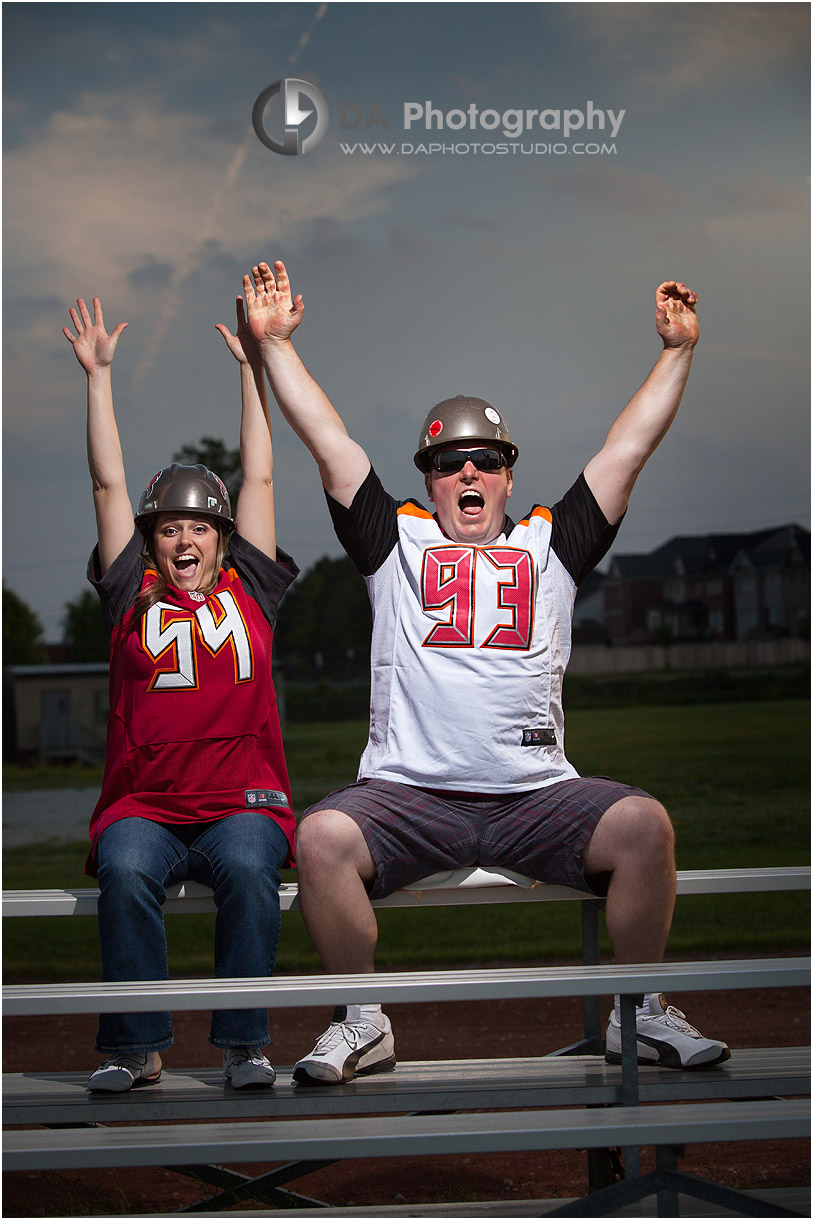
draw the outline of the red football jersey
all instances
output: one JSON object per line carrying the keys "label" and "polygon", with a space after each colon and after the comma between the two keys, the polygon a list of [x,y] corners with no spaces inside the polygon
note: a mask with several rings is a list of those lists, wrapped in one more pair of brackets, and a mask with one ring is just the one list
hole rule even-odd
{"label": "red football jersey", "polygon": [[111,628],[110,701],[106,765],[100,797],[89,824],[92,849],[88,871],[95,876],[95,848],[100,833],[114,821],[131,815],[184,824],[209,821],[249,810],[273,817],[287,835],[293,858],[294,818],[271,668],[273,627],[280,598],[298,571],[283,552],[275,563],[235,534],[228,545],[232,567],[221,569],[216,589],[206,597],[169,587],[166,596],[135,622],[132,601],[140,586],[156,581],[155,571],[144,570],[140,558],[140,539],[137,535],[100,581],[90,577],[100,594],[106,619]]}

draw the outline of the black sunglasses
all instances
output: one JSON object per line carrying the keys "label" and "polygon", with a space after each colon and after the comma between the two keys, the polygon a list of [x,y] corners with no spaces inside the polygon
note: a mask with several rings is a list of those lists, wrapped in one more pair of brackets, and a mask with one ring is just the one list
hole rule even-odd
{"label": "black sunglasses", "polygon": [[505,455],[499,450],[492,448],[481,448],[469,450],[450,449],[437,451],[432,457],[432,468],[442,474],[460,472],[463,468],[470,460],[478,471],[496,471],[507,465]]}

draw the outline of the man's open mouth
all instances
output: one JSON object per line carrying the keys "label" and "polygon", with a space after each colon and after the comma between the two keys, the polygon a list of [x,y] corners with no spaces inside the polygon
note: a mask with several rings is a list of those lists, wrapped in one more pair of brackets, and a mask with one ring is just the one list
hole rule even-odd
{"label": "man's open mouth", "polygon": [[465,515],[475,515],[481,511],[484,507],[484,499],[480,493],[472,489],[466,489],[459,498],[458,505],[461,512]]}

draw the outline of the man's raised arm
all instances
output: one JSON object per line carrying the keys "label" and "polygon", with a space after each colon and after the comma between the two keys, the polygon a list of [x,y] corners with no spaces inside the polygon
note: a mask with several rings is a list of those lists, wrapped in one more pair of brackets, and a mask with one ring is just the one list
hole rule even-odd
{"label": "man's raised arm", "polygon": [[641,470],[667,432],[677,412],[689,374],[694,348],[699,338],[699,325],[695,309],[697,295],[680,282],[668,281],[660,284],[656,292],[656,328],[664,343],[664,349],[646,380],[611,427],[601,451],[585,467],[585,478],[610,524],[618,523],[626,510],[631,491]]}
{"label": "man's raised arm", "polygon": [[276,261],[273,272],[266,262],[254,266],[251,275],[244,276],[243,283],[249,324],[259,347],[271,389],[284,416],[316,459],[325,490],[347,508],[369,472],[370,462],[363,449],[350,438],[343,422],[330,401],[305,367],[290,340],[305,311],[301,295],[292,299],[290,284],[284,263]]}

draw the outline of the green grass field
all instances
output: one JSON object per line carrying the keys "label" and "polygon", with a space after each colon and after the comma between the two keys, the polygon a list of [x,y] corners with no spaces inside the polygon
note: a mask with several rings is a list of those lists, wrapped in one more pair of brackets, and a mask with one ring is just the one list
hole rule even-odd
{"label": "green grass field", "polygon": [[[806,700],[776,702],[575,710],[568,717],[568,756],[582,774],[602,774],[643,787],[667,804],[676,827],[679,869],[808,864],[810,825],[810,719]],[[379,912],[379,966],[392,968],[449,963],[578,959],[581,948],[578,904],[512,906]],[[684,898],[678,903],[669,950],[708,957],[802,950],[809,941],[809,895],[801,894]],[[7,980],[97,979],[98,949],[94,919],[51,918],[36,920],[7,920],[4,932],[4,973]],[[315,725],[293,724],[286,730],[286,749],[297,810],[353,779],[366,736],[366,722],[341,722]],[[87,845],[83,844],[10,849],[4,853],[4,889],[92,885],[82,874]],[[213,916],[172,916],[167,919],[171,972],[177,977],[211,974]],[[298,915],[284,916],[277,971],[306,972],[320,968]],[[10,787],[22,783],[19,770],[3,776]]]}

